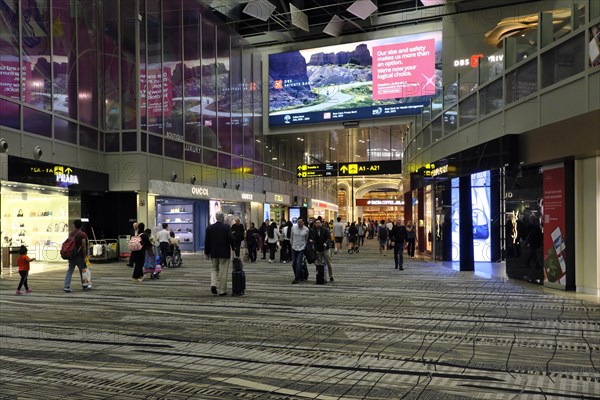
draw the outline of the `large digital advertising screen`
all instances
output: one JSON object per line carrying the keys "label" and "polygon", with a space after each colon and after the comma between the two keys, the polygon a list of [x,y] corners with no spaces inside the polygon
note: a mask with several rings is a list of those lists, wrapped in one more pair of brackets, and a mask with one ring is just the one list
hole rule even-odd
{"label": "large digital advertising screen", "polygon": [[428,105],[431,97],[442,88],[441,75],[442,36],[440,31],[417,34],[273,54],[269,54],[269,125],[273,127],[303,124],[392,117],[421,113],[422,107]]}
{"label": "large digital advertising screen", "polygon": [[486,262],[491,261],[491,238],[490,232],[491,228],[490,223],[490,175],[489,171],[476,173],[471,175],[471,186],[472,208],[474,261],[479,262]]}
{"label": "large digital advertising screen", "polygon": [[[476,173],[471,175],[472,218],[473,240],[474,261],[479,262],[486,262],[491,260],[490,211],[490,171]],[[452,206],[451,210],[452,216],[452,261],[460,261],[460,207],[459,178],[454,178],[451,182],[451,186]]]}

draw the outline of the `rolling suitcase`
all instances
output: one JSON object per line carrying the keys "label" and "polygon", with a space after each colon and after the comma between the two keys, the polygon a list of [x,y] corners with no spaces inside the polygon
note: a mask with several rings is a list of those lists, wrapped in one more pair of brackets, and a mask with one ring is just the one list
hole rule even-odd
{"label": "rolling suitcase", "polygon": [[[309,274],[305,258],[303,258],[302,261],[302,275],[301,280],[305,280],[304,281],[308,279]],[[293,264],[292,266],[292,270],[295,276],[295,270]]]}
{"label": "rolling suitcase", "polygon": [[316,267],[317,271],[316,278],[316,284],[322,285],[325,284],[324,273],[324,265],[317,265]]}
{"label": "rolling suitcase", "polygon": [[245,273],[243,270],[243,265],[241,259],[237,258],[233,259],[232,284],[232,294],[235,296],[239,296],[245,294],[246,282],[246,278]]}

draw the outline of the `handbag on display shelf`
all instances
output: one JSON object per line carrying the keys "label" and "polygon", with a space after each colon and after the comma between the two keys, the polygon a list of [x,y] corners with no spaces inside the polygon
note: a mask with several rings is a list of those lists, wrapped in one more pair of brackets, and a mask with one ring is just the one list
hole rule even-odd
{"label": "handbag on display shelf", "polygon": [[17,213],[17,217],[23,217],[23,210],[21,209],[19,209]]}

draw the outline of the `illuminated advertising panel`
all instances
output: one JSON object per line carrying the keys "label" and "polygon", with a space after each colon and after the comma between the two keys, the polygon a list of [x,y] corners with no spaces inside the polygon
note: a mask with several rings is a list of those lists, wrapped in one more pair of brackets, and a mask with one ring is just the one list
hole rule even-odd
{"label": "illuminated advertising panel", "polygon": [[380,118],[419,114],[423,106],[427,105],[434,94],[441,89],[441,59],[442,39],[440,31],[373,40],[273,54],[269,54],[269,126],[287,126],[301,124]]}
{"label": "illuminated advertising panel", "polygon": [[471,175],[471,189],[472,205],[473,227],[473,239],[474,261],[482,261],[487,262],[491,260],[490,209],[490,174],[488,170],[483,172],[477,173]]}

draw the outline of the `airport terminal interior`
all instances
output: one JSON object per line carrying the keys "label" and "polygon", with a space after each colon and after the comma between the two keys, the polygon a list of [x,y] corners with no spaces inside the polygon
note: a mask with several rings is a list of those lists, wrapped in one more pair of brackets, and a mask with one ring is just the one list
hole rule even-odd
{"label": "airport terminal interior", "polygon": [[[554,399],[600,399],[600,0],[0,0],[0,399]],[[238,219],[245,233],[229,245],[226,231],[238,232]],[[304,224],[310,228],[309,240],[298,241]]]}

